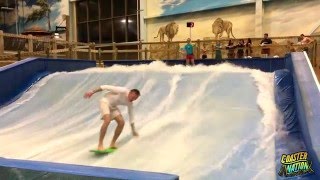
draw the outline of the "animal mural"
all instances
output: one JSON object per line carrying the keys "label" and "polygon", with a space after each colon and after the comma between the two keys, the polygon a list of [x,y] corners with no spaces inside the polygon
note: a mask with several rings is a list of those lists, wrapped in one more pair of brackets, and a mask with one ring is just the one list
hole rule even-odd
{"label": "animal mural", "polygon": [[232,26],[233,26],[232,22],[225,20],[220,19],[222,18],[217,18],[212,25],[212,31],[214,35],[215,33],[215,39],[219,38],[219,40],[222,36],[224,31],[226,31],[228,38],[230,38],[230,33],[234,39],[235,38],[232,31]]}
{"label": "animal mural", "polygon": [[159,28],[157,36],[153,38],[158,38],[160,35],[160,42],[164,42],[164,36],[166,35],[168,37],[168,41],[170,42],[178,32],[179,28],[179,25],[174,22],[171,22],[165,26],[163,26]]}

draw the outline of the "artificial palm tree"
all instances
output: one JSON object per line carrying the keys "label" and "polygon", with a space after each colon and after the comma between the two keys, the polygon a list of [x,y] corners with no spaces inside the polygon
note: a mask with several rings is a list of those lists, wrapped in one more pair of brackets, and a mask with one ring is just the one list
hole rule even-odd
{"label": "artificial palm tree", "polygon": [[40,7],[40,9],[36,9],[27,17],[27,21],[26,22],[32,21],[33,22],[39,20],[43,18],[47,18],[48,26],[48,30],[51,31],[51,27],[50,18],[51,8],[55,3],[60,2],[62,1],[60,0],[37,0],[35,4],[36,5]]}

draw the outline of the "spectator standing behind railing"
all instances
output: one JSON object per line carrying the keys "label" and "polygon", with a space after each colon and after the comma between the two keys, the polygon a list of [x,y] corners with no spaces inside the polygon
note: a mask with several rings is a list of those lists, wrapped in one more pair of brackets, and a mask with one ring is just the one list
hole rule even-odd
{"label": "spectator standing behind railing", "polygon": [[234,44],[233,40],[230,39],[227,46],[226,45],[226,49],[228,49],[228,54],[227,54],[229,59],[234,59],[235,57],[235,50],[236,46],[234,46]]}
{"label": "spectator standing behind railing", "polygon": [[289,40],[287,42],[287,49],[291,52],[296,52],[296,50],[294,46],[294,43]]}
{"label": "spectator standing behind railing", "polygon": [[222,59],[222,51],[221,53],[222,46],[220,42],[218,41],[217,40],[215,47],[214,46],[215,52],[215,59],[220,60]]}
{"label": "spectator standing behind railing", "polygon": [[263,57],[266,57],[270,55],[270,48],[265,46],[269,45],[267,44],[272,44],[272,40],[268,37],[268,33],[265,33],[264,35],[264,39],[261,40],[260,45],[261,47],[262,45],[261,53]]}
{"label": "spectator standing behind railing", "polygon": [[244,56],[244,48],[245,46],[243,38],[242,40],[241,38],[236,46],[237,48],[237,58],[243,58]]}
{"label": "spectator standing behind railing", "polygon": [[[303,34],[301,34],[299,40],[300,38],[300,42],[298,42],[298,45],[308,45],[312,43],[314,40],[308,37],[307,37]],[[308,49],[310,49],[306,46],[304,48],[303,46],[303,51],[306,51],[308,54]]]}
{"label": "spectator standing behind railing", "polygon": [[187,43],[184,48],[184,49],[186,53],[186,65],[191,65],[189,64],[195,65],[194,60],[193,45],[191,43],[191,39],[189,38],[187,39]]}
{"label": "spectator standing behind railing", "polygon": [[206,43],[203,43],[203,46],[201,50],[202,54],[202,59],[207,59],[207,48]]}
{"label": "spectator standing behind railing", "polygon": [[252,49],[252,40],[249,38],[248,38],[246,43],[245,44],[246,49],[245,54],[245,56],[249,58],[249,56],[250,58],[253,52]]}
{"label": "spectator standing behind railing", "polygon": [[301,41],[297,44],[302,44],[300,45],[307,44],[311,44],[314,40],[308,37],[307,37],[303,34],[300,35]]}

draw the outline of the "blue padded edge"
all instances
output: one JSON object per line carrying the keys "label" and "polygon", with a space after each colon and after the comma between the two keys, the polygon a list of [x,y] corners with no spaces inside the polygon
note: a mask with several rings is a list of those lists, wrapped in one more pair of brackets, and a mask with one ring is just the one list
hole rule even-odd
{"label": "blue padded edge", "polygon": [[46,172],[50,172],[67,174],[71,174],[85,176],[97,177],[117,179],[140,180],[178,180],[179,178],[178,176],[169,174],[152,172],[138,171],[121,169],[90,166],[75,165],[69,164],[56,163],[46,162],[35,161],[21,160],[10,159],[0,158],[0,166],[12,168],[26,169],[31,170]]}
{"label": "blue padded edge", "polygon": [[14,100],[15,99],[35,82],[42,75],[44,75],[45,70],[45,66],[44,62],[36,58],[30,58],[23,60],[16,63],[5,66],[0,68],[0,87],[1,85],[0,92],[0,107]]}
{"label": "blue padded edge", "polygon": [[54,59],[32,58],[27,58],[27,59],[20,61],[16,63],[5,66],[0,68],[0,108],[5,105],[17,99],[24,92],[37,81],[49,74],[60,71],[66,71],[68,72],[73,71],[80,70],[96,66],[96,62],[87,60],[76,60]]}
{"label": "blue padded edge", "polygon": [[[275,138],[275,147],[276,173],[278,173],[282,166],[281,162],[281,158],[283,154],[290,154],[302,151],[307,151],[302,135],[297,113],[293,78],[291,72],[286,69],[275,71],[274,79],[275,89],[274,94],[276,103],[278,110],[282,112],[284,118],[281,118],[277,121],[276,126],[277,132]],[[314,180],[318,179],[314,173],[310,174],[299,175],[293,178],[306,179],[314,179]],[[283,177],[277,176],[277,179],[286,179],[289,177]],[[310,160],[310,156],[307,158]]]}
{"label": "blue padded edge", "polygon": [[320,162],[319,164],[320,156],[320,94],[318,84],[310,63],[305,53],[300,52],[296,52],[286,57],[286,67],[292,73],[294,86],[294,93],[299,124],[301,128],[303,139],[313,164],[312,165],[319,180],[320,178]]}

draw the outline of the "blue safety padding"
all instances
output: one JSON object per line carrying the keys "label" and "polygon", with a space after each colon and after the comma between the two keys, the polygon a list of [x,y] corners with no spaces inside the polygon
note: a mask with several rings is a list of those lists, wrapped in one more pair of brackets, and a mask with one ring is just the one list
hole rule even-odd
{"label": "blue safety padding", "polygon": [[80,60],[76,60],[54,59],[32,58],[27,58],[27,59],[20,61],[16,63],[5,66],[0,68],[0,107],[1,107],[19,98],[21,94],[29,88],[33,84],[48,74],[60,71],[67,71],[67,72],[85,69],[91,67],[96,67],[96,61]]}
{"label": "blue safety padding", "polygon": [[60,173],[94,177],[99,177],[111,179],[115,179],[138,180],[177,180],[180,178],[176,175],[161,173],[151,172],[139,171],[120,169],[112,168],[108,168],[89,166],[75,165],[58,163],[44,162],[36,161],[20,160],[0,158],[0,166],[5,167],[23,169],[39,171],[46,172]]}
{"label": "blue safety padding", "polygon": [[27,89],[33,83],[45,72],[45,68],[44,64],[41,60],[32,58],[29,58],[22,61],[6,66],[0,68],[0,107],[6,103],[7,103],[11,101],[16,97]]}
{"label": "blue safety padding", "polygon": [[93,67],[96,67],[96,62],[91,60],[79,60],[61,59],[43,59],[43,60],[46,64],[46,70],[50,72],[59,72],[64,71],[69,72],[74,71],[81,70]]}
{"label": "blue safety padding", "polygon": [[300,53],[292,53],[291,56],[286,57],[286,68],[289,69],[292,74],[293,78],[295,97],[296,103],[296,107],[298,118],[302,133],[305,144],[313,163],[313,166],[318,177],[320,179],[320,129],[320,93],[318,87],[316,83],[317,79],[312,74],[313,71],[309,64],[306,58],[306,54],[301,52]]}
{"label": "blue safety padding", "polygon": [[[21,95],[36,83],[44,77],[51,73],[45,71],[41,72],[39,72],[36,74],[29,76],[29,78],[24,82],[17,86],[16,85],[16,89],[14,91],[10,91],[9,86],[4,86],[0,91],[1,92],[5,94],[7,93],[7,95],[1,96],[0,101],[0,108],[9,104],[13,102],[18,99]],[[1,80],[1,76],[0,78]]]}
{"label": "blue safety padding", "polygon": [[[275,145],[276,151],[275,150],[276,165],[276,172],[278,173],[282,166],[281,162],[281,158],[282,154],[290,154],[303,151],[307,151],[303,138],[300,127],[298,118],[298,114],[296,108],[296,103],[293,78],[291,72],[286,69],[275,71],[274,80],[275,87],[274,88],[275,102],[278,109],[283,115],[283,117],[279,119],[276,124],[277,133],[275,139]],[[314,174],[305,174],[298,177],[301,179],[317,179],[317,176]],[[277,175],[277,179],[285,179],[287,178],[278,176]]]}
{"label": "blue safety padding", "polygon": [[295,104],[294,93],[294,86],[292,76],[289,70],[279,70],[275,71],[274,79],[275,89],[275,101],[279,110],[282,112],[284,121],[283,123],[285,131],[290,134],[299,132],[299,128]]}

